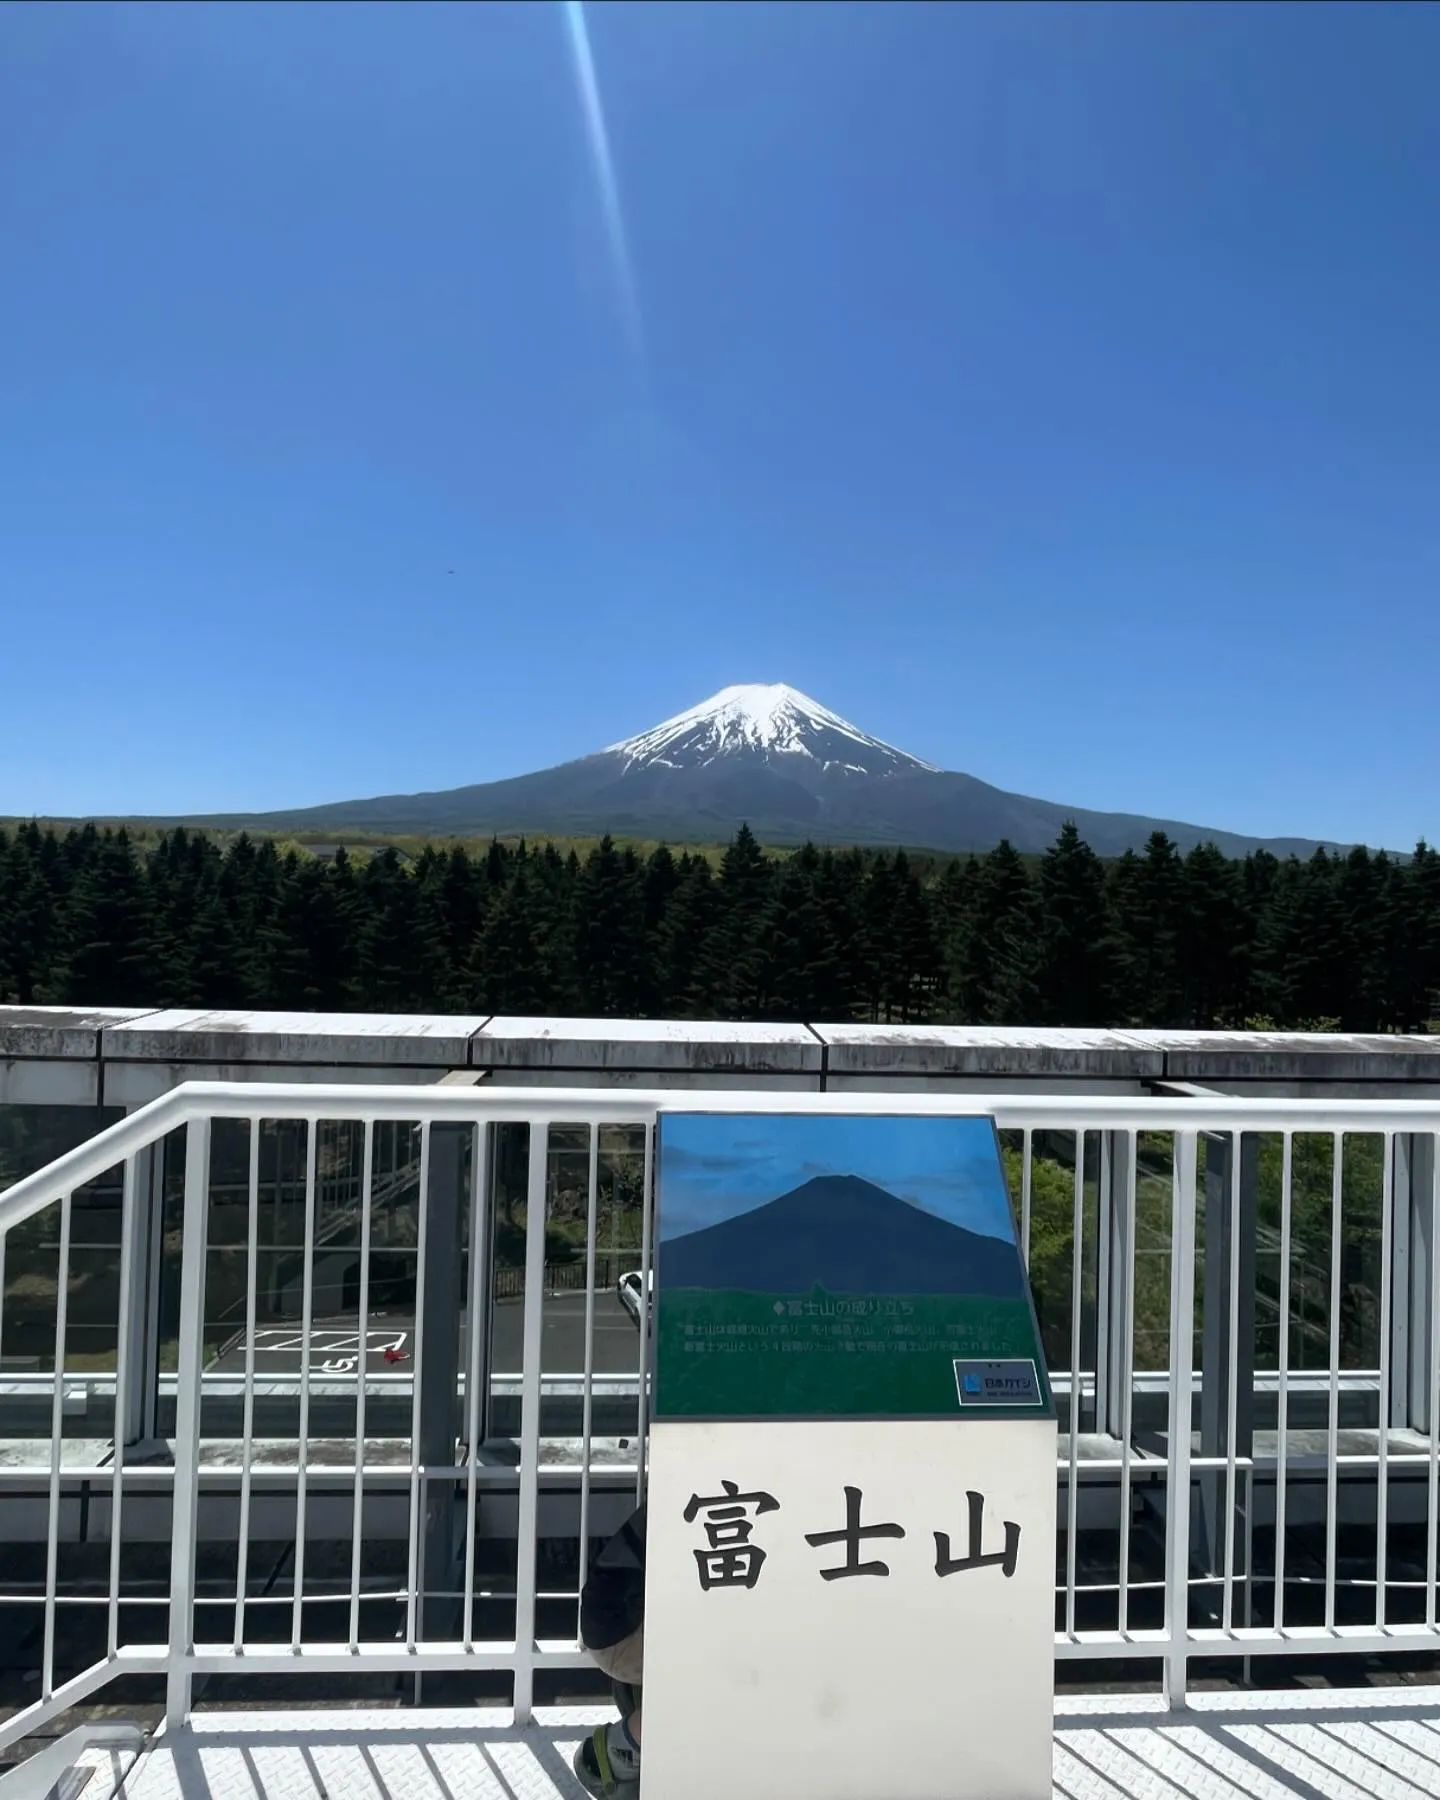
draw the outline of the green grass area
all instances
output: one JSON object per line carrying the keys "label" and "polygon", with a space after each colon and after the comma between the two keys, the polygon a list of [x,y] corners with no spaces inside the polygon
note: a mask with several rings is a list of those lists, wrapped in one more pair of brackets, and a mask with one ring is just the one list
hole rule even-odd
{"label": "green grass area", "polygon": [[[245,835],[253,842],[272,841],[282,856],[291,849],[304,856],[343,845],[352,860],[362,862],[389,847],[414,860],[428,847],[447,850],[458,845],[472,856],[483,855],[495,841],[513,849],[523,841],[531,850],[553,845],[562,857],[574,850],[581,861],[603,841],[601,836],[558,835],[549,833],[423,834],[388,834],[346,829],[292,831],[255,827],[248,830],[186,825],[193,836],[207,839],[223,850]],[[41,819],[34,820],[42,831],[52,830],[61,836],[90,822],[102,829],[123,826],[141,851],[152,850],[176,828],[170,823],[112,819]],[[718,868],[728,843],[666,840],[677,855],[683,851],[705,858]],[[622,849],[630,848],[643,859],[659,847],[661,840],[612,834],[612,842]],[[0,816],[0,830],[12,830],[32,822],[28,817]],[[766,854],[781,859],[793,854],[796,845],[767,847]]]}
{"label": "green grass area", "polygon": [[807,1297],[662,1287],[657,1318],[656,1417],[940,1417],[960,1415],[953,1363],[956,1358],[1040,1358],[1027,1302],[951,1296],[831,1296],[818,1289]]}
{"label": "green grass area", "polygon": [[[484,854],[496,842],[513,849],[523,842],[533,851],[552,846],[564,858],[573,851],[582,861],[603,842],[602,835],[503,832],[474,834],[420,833],[381,833],[347,828],[292,830],[254,826],[247,829],[185,824],[191,834],[211,841],[223,851],[244,835],[254,842],[271,841],[282,856],[291,849],[304,857],[342,845],[351,859],[359,864],[388,847],[413,860],[428,848],[447,850],[458,845],[473,857]],[[176,828],[175,822],[95,817],[91,819],[38,817],[34,823],[61,836],[90,822],[100,829],[124,827],[140,851],[151,851]],[[718,869],[731,840],[694,841],[683,835],[665,838],[639,837],[617,832],[607,835],[620,850],[630,849],[643,860],[664,844],[675,854],[702,858]],[[920,846],[903,846],[916,873],[924,879],[967,853],[944,852]],[[801,849],[798,840],[761,844],[764,855],[772,861],[784,861]],[[868,844],[852,845],[821,839],[816,844],[842,852],[858,847],[866,855],[901,846]],[[30,817],[0,816],[0,830],[12,831],[31,822]],[[1026,852],[1021,860],[1038,867],[1041,857]]]}

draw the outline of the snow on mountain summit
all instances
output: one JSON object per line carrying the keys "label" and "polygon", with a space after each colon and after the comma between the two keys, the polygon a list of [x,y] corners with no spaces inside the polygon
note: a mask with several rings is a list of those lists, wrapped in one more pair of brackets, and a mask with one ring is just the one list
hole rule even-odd
{"label": "snow on mountain summit", "polygon": [[680,769],[702,767],[719,758],[747,754],[767,760],[802,755],[823,768],[837,767],[852,774],[881,774],[906,769],[930,770],[932,766],[871,736],[787,684],[751,684],[726,687],[709,699],[630,739],[608,746],[608,753],[625,757],[627,767],[648,766]]}

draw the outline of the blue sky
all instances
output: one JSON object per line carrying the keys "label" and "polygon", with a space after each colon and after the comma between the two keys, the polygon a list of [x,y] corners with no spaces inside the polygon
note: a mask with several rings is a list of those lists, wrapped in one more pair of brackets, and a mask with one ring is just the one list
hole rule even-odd
{"label": "blue sky", "polygon": [[1254,831],[1335,835],[1403,846],[1440,832],[1433,672],[1440,647],[1440,8],[1399,6],[591,4],[586,14],[613,188],[565,7],[535,0],[479,6],[21,5],[0,14],[0,410],[0,813],[268,807],[493,779],[586,752],[736,682],[783,680],[930,761],[1047,798]]}
{"label": "blue sky", "polygon": [[723,1222],[777,1198],[818,1175],[856,1175],[954,1224],[1014,1242],[1014,1229],[992,1124],[987,1118],[835,1117],[666,1113],[661,1122],[658,1185],[661,1240]]}

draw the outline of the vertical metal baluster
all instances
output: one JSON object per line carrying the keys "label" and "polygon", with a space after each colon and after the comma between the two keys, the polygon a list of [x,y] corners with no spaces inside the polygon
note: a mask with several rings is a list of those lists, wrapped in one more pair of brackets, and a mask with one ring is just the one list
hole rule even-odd
{"label": "vertical metal baluster", "polygon": [[1233,1596],[1235,1573],[1237,1490],[1238,1386],[1240,1279],[1242,1133],[1238,1129],[1231,1133],[1229,1165],[1230,1257],[1228,1288],[1228,1377],[1226,1401],[1226,1441],[1225,1522],[1222,1576],[1222,1628],[1227,1635],[1233,1630]]}
{"label": "vertical metal baluster", "polygon": [[368,1382],[368,1329],[371,1264],[375,1120],[365,1119],[361,1180],[361,1213],[359,1315],[357,1323],[357,1346],[355,1450],[352,1498],[352,1546],[349,1645],[353,1651],[359,1646],[364,1499],[364,1476]]}
{"label": "vertical metal baluster", "polygon": [[1075,1135],[1075,1156],[1073,1213],[1071,1353],[1071,1373],[1067,1492],[1066,1576],[1065,1627],[1067,1634],[1073,1637],[1076,1630],[1076,1609],[1078,1505],[1079,1427],[1083,1387],[1081,1335],[1084,1251],[1084,1201],[1085,1131],[1078,1128]]}
{"label": "vertical metal baluster", "polygon": [[582,1420],[581,1479],[579,1532],[578,1592],[583,1595],[588,1572],[589,1526],[591,1483],[591,1455],[593,1411],[595,1286],[598,1206],[598,1158],[600,1126],[593,1123],[590,1129],[587,1196],[586,1255],[586,1291]]}
{"label": "vertical metal baluster", "polygon": [[1172,1273],[1169,1446],[1166,1492],[1167,1537],[1165,1695],[1170,1709],[1183,1707],[1186,1699],[1189,1625],[1190,1536],[1194,1334],[1194,1303],[1197,1135],[1193,1130],[1175,1133],[1172,1215]]}
{"label": "vertical metal baluster", "polygon": [[6,1258],[8,1243],[8,1230],[0,1228],[0,1360],[3,1356],[6,1273]]}
{"label": "vertical metal baluster", "polygon": [[490,1323],[485,1284],[491,1234],[490,1185],[490,1126],[478,1124],[472,1163],[473,1169],[470,1242],[470,1334],[466,1383],[468,1468],[463,1607],[465,1620],[464,1644],[467,1651],[473,1648],[474,1577],[476,1556],[478,1468],[485,1338]]}
{"label": "vertical metal baluster", "polygon": [[111,1539],[107,1604],[107,1656],[112,1660],[118,1655],[125,1422],[128,1418],[132,1377],[130,1337],[133,1307],[132,1290],[136,1273],[134,1266],[134,1214],[139,1202],[137,1155],[131,1155],[124,1164],[121,1214],[121,1254],[119,1272],[119,1293],[110,1516]]}
{"label": "vertical metal baluster", "polygon": [[68,1191],[61,1196],[57,1278],[57,1303],[52,1402],[52,1438],[49,1481],[44,1628],[42,1664],[42,1700],[49,1700],[54,1690],[54,1658],[56,1627],[62,1435],[63,1427],[64,1371],[68,1317],[68,1291],[73,1195]]}
{"label": "vertical metal baluster", "polygon": [[247,1178],[247,1277],[240,1506],[237,1546],[237,1564],[234,1645],[237,1651],[244,1647],[248,1582],[248,1557],[253,1477],[256,1331],[257,1327],[259,1204],[259,1175],[262,1120],[252,1116],[249,1125],[249,1147]]}
{"label": "vertical metal baluster", "polygon": [[642,1221],[642,1296],[638,1391],[637,1463],[635,1493],[637,1506],[643,1499],[645,1491],[650,1395],[649,1388],[651,1357],[651,1318],[656,1287],[653,1276],[654,1247],[652,1237],[652,1222],[654,1203],[654,1153],[658,1122],[658,1117],[646,1123],[644,1142]]}
{"label": "vertical metal baluster", "polygon": [[532,1120],[529,1125],[529,1152],[522,1369],[522,1395],[516,1574],[513,1714],[515,1725],[527,1724],[532,1714],[535,1648],[540,1416],[542,1393],[543,1305],[548,1147],[548,1125]]}
{"label": "vertical metal baluster", "polygon": [[1388,1439],[1391,1426],[1391,1354],[1394,1221],[1394,1134],[1388,1131],[1383,1135],[1380,1348],[1379,1434],[1377,1478],[1377,1568],[1376,1627],[1384,1631],[1387,1621],[1388,1548]]}
{"label": "vertical metal baluster", "polygon": [[1293,1145],[1292,1134],[1287,1130],[1283,1135],[1279,1299],[1280,1318],[1278,1356],[1277,1455],[1276,1482],[1274,1630],[1284,1634],[1287,1476],[1288,1472],[1288,1394],[1291,1276]]}
{"label": "vertical metal baluster", "polygon": [[308,1452],[316,1215],[316,1185],[318,1118],[313,1116],[304,1120],[307,1133],[303,1240],[301,1353],[297,1456],[296,1537],[293,1560],[294,1572],[291,1649],[298,1652],[302,1645],[304,1583],[308,1497]]}
{"label": "vertical metal baluster", "polygon": [[1436,1624],[1437,1576],[1437,1527],[1440,1523],[1437,1495],[1440,1491],[1440,1132],[1431,1134],[1429,1217],[1430,1223],[1430,1274],[1428,1294],[1429,1326],[1429,1449],[1427,1477],[1426,1625],[1434,1631]]}
{"label": "vertical metal baluster", "polygon": [[411,1465],[409,1523],[408,1589],[406,1615],[406,1648],[413,1653],[417,1646],[417,1617],[420,1568],[420,1545],[423,1527],[422,1474],[420,1458],[422,1385],[422,1350],[425,1328],[426,1292],[424,1279],[428,1232],[428,1208],[431,1125],[426,1121],[421,1124],[416,1275],[416,1308],[412,1370]]}
{"label": "vertical metal baluster", "polygon": [[1133,1402],[1135,1379],[1135,1274],[1138,1225],[1138,1131],[1127,1132],[1128,1153],[1126,1179],[1124,1316],[1122,1326],[1122,1365],[1124,1384],[1122,1403],[1122,1501],[1120,1525],[1118,1626],[1122,1636],[1129,1633],[1129,1574],[1131,1545]]}
{"label": "vertical metal baluster", "polygon": [[191,1118],[186,1127],[184,1202],[178,1352],[169,1653],[166,1713],[167,1730],[177,1731],[186,1724],[190,1708],[195,1632],[194,1616],[204,1330],[211,1132],[211,1120]]}
{"label": "vertical metal baluster", "polygon": [[1327,1497],[1324,1624],[1327,1631],[1333,1631],[1335,1624],[1338,1488],[1338,1441],[1342,1223],[1343,1135],[1338,1131],[1332,1134],[1332,1193],[1328,1408],[1327,1419]]}

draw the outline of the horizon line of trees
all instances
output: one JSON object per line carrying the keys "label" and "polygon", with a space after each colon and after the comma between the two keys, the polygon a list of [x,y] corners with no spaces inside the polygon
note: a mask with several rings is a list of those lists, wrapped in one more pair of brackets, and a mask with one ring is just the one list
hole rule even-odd
{"label": "horizon line of trees", "polygon": [[583,857],[548,845],[427,846],[411,864],[389,849],[359,863],[342,850],[329,862],[244,835],[222,848],[204,834],[178,828],[142,850],[124,829],[43,829],[31,823],[0,835],[0,1003],[795,1020],[1392,1031],[1427,1029],[1440,1012],[1440,855],[1422,842],[1410,860],[1362,850],[1282,860],[1262,850],[1236,860],[1205,844],[1183,854],[1159,831],[1139,850],[1104,863],[1068,824],[1038,861],[1002,842],[987,854],[921,861],[896,853],[806,847],[771,856],[743,826],[714,868],[706,855],[660,847],[644,857],[606,837]]}

